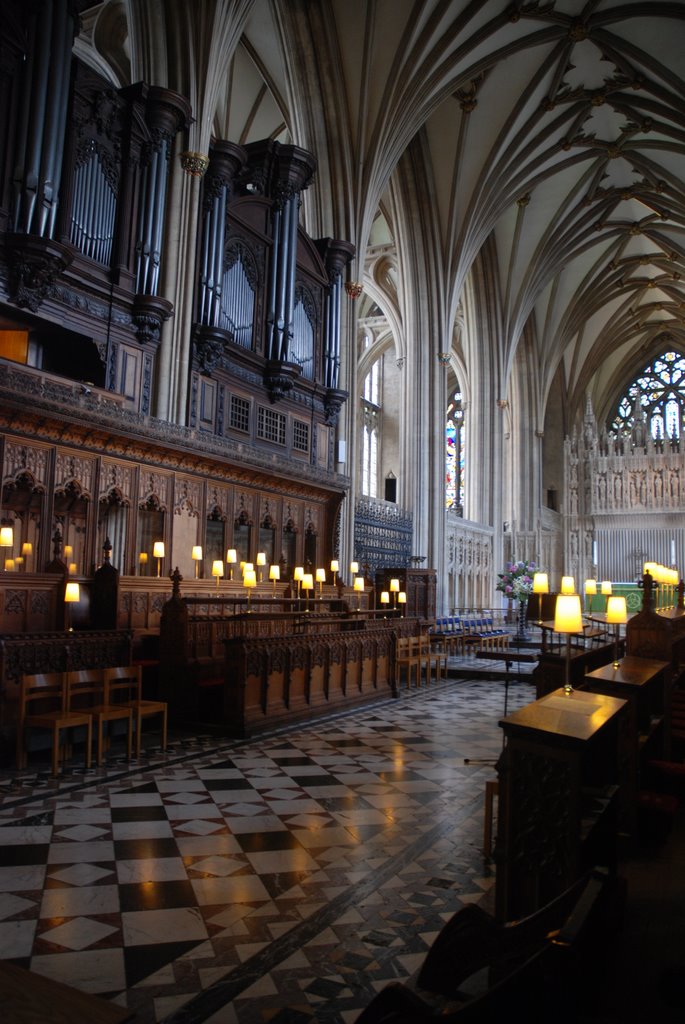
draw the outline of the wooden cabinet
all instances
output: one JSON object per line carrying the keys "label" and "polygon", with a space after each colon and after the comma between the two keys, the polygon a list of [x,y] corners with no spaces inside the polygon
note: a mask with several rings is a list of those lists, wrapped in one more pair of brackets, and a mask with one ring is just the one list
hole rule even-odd
{"label": "wooden cabinet", "polygon": [[582,684],[583,691],[617,697],[626,700],[626,728],[628,739],[624,747],[625,771],[619,806],[619,828],[632,834],[636,828],[637,800],[641,774],[645,757],[662,758],[667,755],[668,733],[666,718],[670,702],[671,670],[668,662],[627,655],[615,663],[610,663],[587,673]]}
{"label": "wooden cabinet", "polygon": [[415,617],[428,621],[434,622],[436,615],[436,601],[437,579],[436,571],[432,569],[420,570],[401,568],[384,568],[376,573],[375,579],[376,601],[378,606],[381,592],[390,590],[390,579],[399,579],[400,585],[400,590],[406,593],[405,615],[409,617]]}
{"label": "wooden cabinet", "polygon": [[560,688],[499,721],[505,736],[505,748],[499,763],[499,806],[496,851],[496,910],[500,921],[510,920],[528,915],[551,900],[576,880],[585,869],[595,865],[614,866],[616,854],[616,814],[624,762],[626,700],[575,690],[568,696]]}

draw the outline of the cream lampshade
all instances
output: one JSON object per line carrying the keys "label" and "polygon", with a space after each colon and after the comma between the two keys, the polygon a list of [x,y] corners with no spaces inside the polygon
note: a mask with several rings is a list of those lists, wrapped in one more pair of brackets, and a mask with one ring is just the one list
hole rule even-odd
{"label": "cream lampshade", "polygon": [[6,558],[4,565],[5,571],[10,572],[15,571],[15,560],[12,558]]}
{"label": "cream lampshade", "polygon": [[586,579],[584,586],[585,594],[591,596],[597,594],[597,581],[593,579]]}
{"label": "cream lampshade", "polygon": [[380,604],[384,607],[388,605],[390,600],[390,596],[388,591],[382,591],[380,595]]}
{"label": "cream lampshade", "polygon": [[[65,586],[64,601],[67,606],[80,601],[80,587],[78,581],[68,581]],[[72,629],[70,609],[68,606],[66,610],[67,618],[67,628],[70,633]]]}
{"label": "cream lampshade", "polygon": [[13,528],[9,526],[0,527],[0,547],[13,547],[14,541],[13,532]]}
{"label": "cream lampshade", "polygon": [[219,588],[220,580],[224,575],[224,564],[222,560],[214,560],[212,566],[212,574],[216,579],[216,585],[217,591]]}
{"label": "cream lampshade", "polygon": [[280,566],[276,564],[272,564],[269,569],[269,578],[273,583],[273,596],[275,599],[276,593],[276,582],[280,580]]}
{"label": "cream lampshade", "polygon": [[391,578],[389,586],[389,590],[393,595],[393,599],[395,608],[397,604],[397,596],[400,590],[400,583],[399,579]]}
{"label": "cream lampshade", "polygon": [[359,570],[359,563],[353,560],[350,564],[350,572],[353,578],[356,576]]}
{"label": "cream lampshade", "polygon": [[533,577],[532,592],[538,594],[538,623],[541,624],[541,595],[549,593],[549,583],[547,573],[540,572],[536,572]]}
{"label": "cream lampshade", "polygon": [[199,564],[203,557],[202,547],[197,545],[192,547],[191,557],[195,564],[195,578],[197,579],[199,576]]}
{"label": "cream lampshade", "polygon": [[251,590],[256,587],[257,583],[256,571],[252,568],[244,570],[243,577],[243,584],[247,591],[248,608],[248,612],[251,611],[250,604]]}
{"label": "cream lampshade", "polygon": [[576,633],[582,633],[583,625],[580,597],[575,594],[561,594],[556,598],[554,627],[555,631],[568,634],[567,635],[564,690],[567,695],[571,695],[572,689],[570,678],[570,635]]}
{"label": "cream lampshade", "polygon": [[607,601],[606,622],[615,625],[615,653],[613,665],[614,669],[618,669],[619,657],[620,625],[627,623],[627,611],[626,600],[624,596],[616,595],[610,595]]}
{"label": "cream lampshade", "polygon": [[364,579],[361,575],[354,578],[353,588],[358,595],[357,611],[361,609],[361,595],[364,591]]}
{"label": "cream lampshade", "polygon": [[339,571],[339,560],[331,560],[330,569],[333,575],[333,586],[335,587],[337,584],[337,580],[336,578]]}
{"label": "cream lampshade", "polygon": [[228,549],[226,553],[226,562],[229,566],[229,580],[232,580],[233,566],[237,561],[237,553],[236,549]]}
{"label": "cream lampshade", "polygon": [[611,581],[602,581],[600,587],[601,594],[607,596],[612,594],[612,585]]}
{"label": "cream lampshade", "polygon": [[397,601],[399,605],[406,606],[406,592],[400,591],[397,596]]}
{"label": "cream lampshade", "polygon": [[256,558],[256,565],[258,566],[259,578],[260,583],[262,579],[263,568],[266,564],[266,552],[258,552]]}
{"label": "cream lampshade", "polygon": [[575,581],[573,576],[562,576],[561,580],[560,593],[563,595],[571,595],[575,594]]}
{"label": "cream lampshade", "polygon": [[323,584],[326,580],[326,572],[324,568],[316,568],[316,580],[319,584],[319,589],[320,599],[322,599],[322,592]]}
{"label": "cream lampshade", "polygon": [[156,541],[153,546],[153,557],[157,559],[157,576],[161,576],[161,561],[165,556],[165,546],[163,541]]}

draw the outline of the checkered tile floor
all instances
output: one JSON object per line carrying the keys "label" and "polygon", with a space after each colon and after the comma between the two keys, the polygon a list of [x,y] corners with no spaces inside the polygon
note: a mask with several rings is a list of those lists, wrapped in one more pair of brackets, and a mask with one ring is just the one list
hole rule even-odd
{"label": "checkered tile floor", "polygon": [[[173,737],[168,751],[149,750],[135,767],[111,757],[106,769],[80,773],[74,768],[53,782],[48,773],[0,773],[0,958],[136,1010],[136,1024],[232,1024],[354,1021],[376,991],[390,981],[413,974],[443,922],[467,902],[482,901],[491,908],[494,873],[481,851],[485,780],[494,776],[493,767],[463,760],[496,757],[501,750],[502,682],[450,680],[358,712],[250,741]],[[535,698],[530,684],[510,687],[509,711]]]}

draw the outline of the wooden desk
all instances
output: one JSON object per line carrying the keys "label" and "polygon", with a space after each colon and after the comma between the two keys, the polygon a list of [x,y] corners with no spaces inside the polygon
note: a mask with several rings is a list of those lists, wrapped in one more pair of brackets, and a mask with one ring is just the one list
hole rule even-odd
{"label": "wooden desk", "polygon": [[0,1014],[3,1024],[101,1024],[123,1024],[134,1020],[134,1011],[119,1006],[105,999],[78,990],[7,962],[0,962]]}
{"label": "wooden desk", "polygon": [[616,856],[616,814],[622,763],[619,750],[626,700],[575,690],[568,696],[560,688],[499,720],[505,735],[505,749],[499,764],[500,797],[495,861],[497,865],[496,902],[497,917],[503,921],[523,917],[543,906],[575,881],[589,867],[596,865],[614,867]]}
{"label": "wooden desk", "polygon": [[623,698],[627,703],[627,741],[623,749],[626,760],[623,786],[620,801],[619,822],[620,828],[630,834],[635,832],[637,813],[637,798],[643,761],[647,757],[660,759],[667,757],[668,733],[666,718],[670,702],[670,689],[671,675],[669,662],[626,655],[619,660],[615,668],[613,662],[586,673],[582,686],[583,691]]}

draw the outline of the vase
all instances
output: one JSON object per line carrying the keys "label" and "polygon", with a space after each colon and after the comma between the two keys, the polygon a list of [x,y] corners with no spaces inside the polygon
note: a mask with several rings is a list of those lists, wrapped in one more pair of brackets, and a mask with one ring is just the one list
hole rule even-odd
{"label": "vase", "polygon": [[517,601],[516,630],[514,637],[515,642],[520,642],[529,640],[530,636],[527,630],[527,616],[528,598],[526,597]]}

